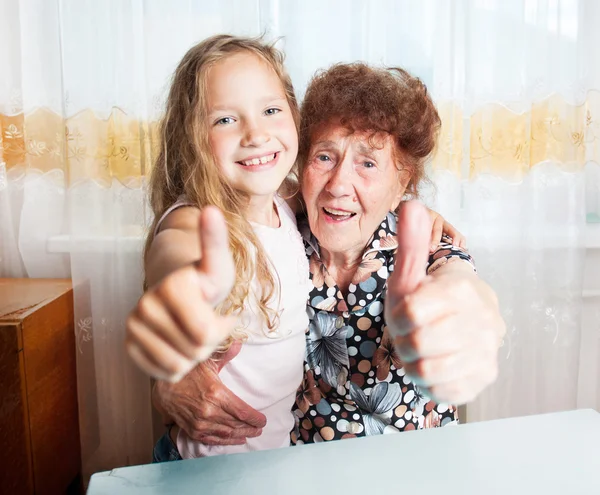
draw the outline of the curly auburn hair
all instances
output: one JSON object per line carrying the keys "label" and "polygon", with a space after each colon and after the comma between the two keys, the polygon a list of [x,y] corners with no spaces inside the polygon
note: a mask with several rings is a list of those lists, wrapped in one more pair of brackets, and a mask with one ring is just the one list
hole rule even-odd
{"label": "curly auburn hair", "polygon": [[363,63],[336,64],[317,74],[309,83],[301,108],[301,119],[298,162],[300,181],[307,161],[312,139],[316,131],[325,124],[337,122],[351,132],[366,131],[375,134],[383,132],[392,136],[396,148],[394,154],[399,168],[408,170],[411,176],[406,191],[407,196],[418,197],[418,185],[425,177],[424,164],[434,149],[441,124],[441,120],[424,84],[417,78],[400,68],[375,68]]}

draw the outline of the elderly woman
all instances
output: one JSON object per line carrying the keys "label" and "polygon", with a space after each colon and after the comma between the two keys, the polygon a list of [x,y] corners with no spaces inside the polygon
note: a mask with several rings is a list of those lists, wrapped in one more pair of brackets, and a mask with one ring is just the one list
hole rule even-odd
{"label": "elderly woman", "polygon": [[[307,341],[305,379],[297,398],[295,411],[300,429],[291,436],[294,442],[311,442],[447,425],[457,419],[456,409],[444,402],[465,403],[496,376],[496,352],[503,326],[493,294],[475,275],[468,253],[445,243],[429,257],[427,217],[414,205],[406,206],[398,218],[395,213],[405,195],[415,196],[424,174],[424,161],[433,150],[440,120],[423,84],[401,69],[377,70],[361,64],[335,66],[311,81],[302,109],[302,130],[299,161],[303,195],[308,219],[304,232],[313,285],[308,304],[310,326]],[[429,396],[445,403],[436,405]]]}
{"label": "elderly woman", "polygon": [[[430,255],[431,223],[422,206],[411,202],[399,208],[404,197],[415,197],[424,175],[424,164],[434,148],[441,121],[423,83],[401,69],[375,69],[363,64],[342,64],[320,74],[310,84],[303,103],[299,163],[306,218],[301,225],[313,283],[307,306],[310,324],[306,337],[305,376],[294,407],[298,426],[291,436],[294,444],[441,426],[454,423],[457,418],[455,404],[467,403],[496,378],[497,352],[504,330],[495,295],[476,275],[468,252],[444,242]],[[234,347],[219,361],[200,364],[179,383],[157,382],[154,393],[155,406],[193,438],[209,445],[235,445],[260,434],[266,418],[227,390],[219,381],[218,372],[238,350]]]}

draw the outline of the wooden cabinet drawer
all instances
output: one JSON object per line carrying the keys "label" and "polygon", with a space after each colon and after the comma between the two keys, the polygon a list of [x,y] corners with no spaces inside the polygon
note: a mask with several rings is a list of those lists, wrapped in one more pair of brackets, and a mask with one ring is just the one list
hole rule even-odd
{"label": "wooden cabinet drawer", "polygon": [[0,279],[0,462],[2,466],[0,477],[0,493],[62,494],[79,483],[81,469],[73,313],[73,294],[70,280],[22,279]]}

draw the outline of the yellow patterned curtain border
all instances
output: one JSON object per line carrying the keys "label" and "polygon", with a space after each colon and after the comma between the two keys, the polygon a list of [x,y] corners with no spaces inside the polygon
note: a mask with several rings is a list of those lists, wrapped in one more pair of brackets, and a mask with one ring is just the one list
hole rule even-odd
{"label": "yellow patterned curtain border", "polygon": [[[483,173],[493,174],[511,180],[520,180],[536,164],[550,160],[559,164],[566,170],[579,170],[589,161],[600,163],[600,91],[589,91],[585,101],[578,105],[569,104],[562,96],[553,95],[532,105],[529,111],[518,114],[499,104],[484,105],[467,118],[458,104],[452,101],[438,102],[438,109],[442,122],[440,139],[432,161],[433,170],[449,171],[460,177],[474,178]],[[44,172],[56,169],[62,169],[69,185],[89,179],[108,184],[116,179],[125,184],[148,175],[155,156],[157,143],[157,122],[141,120],[130,116],[118,108],[113,108],[107,119],[100,118],[92,110],[86,110],[66,119],[45,107],[26,114],[6,115],[0,113],[0,161],[4,161],[8,169],[19,166]]]}
{"label": "yellow patterned curtain border", "polygon": [[69,185],[88,179],[109,184],[116,179],[126,184],[132,179],[139,179],[149,172],[154,156],[153,151],[156,147],[157,123],[144,121],[129,116],[119,108],[114,108],[107,119],[100,118],[92,110],[85,110],[67,119],[46,108],[41,108],[27,114],[19,114],[11,116],[0,114],[0,161],[4,161],[8,169],[19,166],[44,172],[59,168],[64,171]]}
{"label": "yellow patterned curtain border", "polygon": [[[459,105],[452,101],[440,102],[438,108],[442,122],[441,136],[431,164],[434,170],[448,170],[461,177],[474,178],[481,174],[487,173],[518,181],[536,164],[546,161],[556,162],[566,170],[580,170],[589,160],[600,164],[600,91],[588,91],[586,100],[581,104],[575,105],[568,103],[562,96],[554,95],[533,104],[528,112],[517,113],[499,104],[483,105],[466,120]],[[468,162],[462,162],[466,150]],[[468,132],[468,143],[464,142]]]}

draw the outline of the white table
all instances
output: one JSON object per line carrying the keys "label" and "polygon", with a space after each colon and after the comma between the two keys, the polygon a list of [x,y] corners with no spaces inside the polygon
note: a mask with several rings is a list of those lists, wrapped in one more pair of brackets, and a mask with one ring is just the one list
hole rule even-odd
{"label": "white table", "polygon": [[220,494],[287,494],[292,495],[335,494],[486,495],[551,495],[600,494],[600,414],[592,409],[500,420],[427,430],[346,440],[267,451],[123,468],[93,475],[87,495]]}

